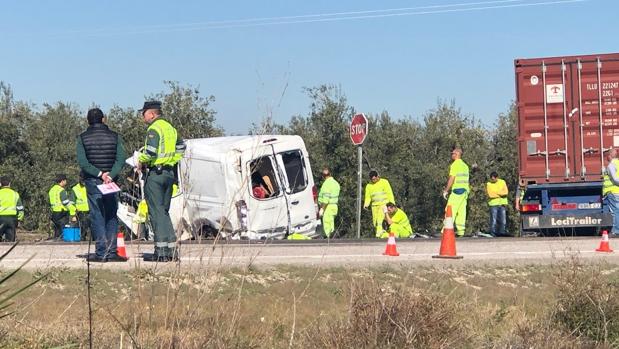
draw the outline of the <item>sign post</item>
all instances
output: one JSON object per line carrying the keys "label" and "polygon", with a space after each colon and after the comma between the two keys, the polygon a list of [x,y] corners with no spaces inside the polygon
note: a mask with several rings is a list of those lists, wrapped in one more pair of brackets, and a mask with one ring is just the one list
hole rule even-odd
{"label": "sign post", "polygon": [[353,116],[349,127],[351,141],[357,146],[358,152],[358,174],[357,219],[357,238],[360,239],[361,212],[362,202],[362,153],[363,155],[362,146],[368,132],[368,120],[362,112]]}

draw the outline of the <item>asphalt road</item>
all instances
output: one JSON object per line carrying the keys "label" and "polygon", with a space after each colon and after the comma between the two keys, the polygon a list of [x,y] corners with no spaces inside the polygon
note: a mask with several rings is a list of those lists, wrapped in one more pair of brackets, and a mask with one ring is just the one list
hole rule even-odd
{"label": "asphalt road", "polygon": [[[560,262],[565,259],[577,255],[584,259],[606,261],[619,264],[619,251],[612,253],[600,253],[594,251],[599,246],[600,238],[539,238],[457,239],[457,253],[464,259],[456,260],[438,260],[431,257],[437,254],[440,246],[440,239],[420,240],[398,240],[397,247],[400,257],[382,256],[385,249],[385,241],[369,240],[347,241],[341,240],[330,244],[325,240],[281,243],[273,242],[257,242],[215,243],[208,241],[202,244],[192,243],[181,244],[181,264],[144,262],[141,258],[142,253],[151,253],[153,249],[152,243],[127,242],[127,250],[130,260],[125,263],[91,263],[91,267],[126,270],[132,268],[156,268],[160,270],[170,270],[178,267],[189,270],[198,270],[203,268],[242,267],[250,265],[266,267],[281,265],[327,266],[364,266],[389,264],[400,265],[498,265],[547,264]],[[60,243],[46,243],[42,244],[19,244],[0,264],[1,269],[9,269],[17,267],[33,257],[24,267],[34,271],[50,267],[86,268],[87,243],[66,244]],[[615,245],[615,249],[619,249],[619,238],[610,242],[611,246]],[[0,247],[1,254],[11,246],[3,243]],[[93,245],[90,253],[94,252]]]}

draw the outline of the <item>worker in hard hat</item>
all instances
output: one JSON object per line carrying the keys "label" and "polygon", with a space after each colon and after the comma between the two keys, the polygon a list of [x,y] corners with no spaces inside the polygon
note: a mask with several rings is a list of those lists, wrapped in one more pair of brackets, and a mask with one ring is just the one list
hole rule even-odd
{"label": "worker in hard hat", "polygon": [[324,234],[329,239],[335,230],[335,218],[338,213],[338,203],[340,191],[340,185],[332,176],[330,171],[328,168],[324,168],[322,172],[322,176],[324,180],[319,192],[318,199],[318,203],[320,206],[319,215],[322,219],[322,223]]}
{"label": "worker in hard hat", "polygon": [[372,208],[372,214],[373,226],[375,230],[375,235],[377,238],[382,236],[384,232],[382,224],[387,209],[386,204],[390,202],[395,202],[393,192],[388,180],[380,177],[377,171],[373,170],[369,172],[370,183],[366,184],[365,193],[364,208],[367,209],[370,205]]}
{"label": "worker in hard hat", "polygon": [[379,237],[384,238],[389,238],[389,233],[393,233],[396,238],[407,238],[411,237],[413,231],[410,222],[406,213],[402,209],[397,207],[394,203],[390,202],[386,204],[387,211],[384,216],[385,225],[387,226],[386,231]]}

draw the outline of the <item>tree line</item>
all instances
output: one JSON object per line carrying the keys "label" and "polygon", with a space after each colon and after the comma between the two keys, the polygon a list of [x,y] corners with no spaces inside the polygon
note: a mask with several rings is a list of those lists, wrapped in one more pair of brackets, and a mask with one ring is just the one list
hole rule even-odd
{"label": "tree line", "polygon": [[[468,211],[467,230],[474,232],[487,230],[488,216],[485,188],[490,172],[495,171],[506,181],[510,190],[509,200],[512,204],[517,184],[516,113],[514,106],[506,106],[506,112],[498,115],[493,126],[484,126],[476,116],[465,113],[452,102],[438,101],[436,106],[418,118],[392,118],[387,111],[369,115],[369,133],[364,144],[364,182],[370,169],[376,170],[391,183],[397,203],[408,215],[415,231],[432,233],[440,230],[445,202],[440,195],[447,179],[451,148],[456,145],[464,149],[463,159],[471,168],[471,192]],[[60,101],[38,107],[30,103],[16,100],[9,85],[0,82],[0,173],[13,178],[12,187],[20,193],[26,207],[26,217],[22,229],[46,232],[50,230],[48,192],[57,173],[65,173],[76,182],[79,170],[76,160],[75,138],[87,128],[86,111],[78,106]],[[354,230],[357,180],[357,151],[349,139],[348,125],[356,111],[338,86],[324,85],[304,89],[309,101],[309,110],[304,114],[295,115],[285,124],[274,123],[270,115],[248,127],[248,134],[296,134],[304,139],[309,153],[315,181],[319,185],[320,168],[329,167],[341,186],[340,205],[335,227],[340,237],[354,237]],[[145,96],[163,101],[163,113],[177,128],[184,139],[222,136],[226,131],[216,124],[215,96],[204,96],[198,88],[167,81],[166,90]],[[128,155],[142,146],[146,127],[134,107],[115,106],[106,112],[109,127],[122,135]],[[373,236],[370,211],[362,215],[362,235]],[[509,232],[517,232],[517,217],[512,205],[508,210]]]}

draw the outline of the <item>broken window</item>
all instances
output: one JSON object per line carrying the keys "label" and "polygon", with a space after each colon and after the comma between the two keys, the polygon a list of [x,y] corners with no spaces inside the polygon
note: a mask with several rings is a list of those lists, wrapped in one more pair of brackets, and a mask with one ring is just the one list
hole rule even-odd
{"label": "broken window", "polygon": [[306,172],[304,159],[301,150],[293,150],[277,154],[280,156],[283,163],[287,181],[287,186],[291,194],[297,193],[305,190],[308,184],[307,172]]}
{"label": "broken window", "polygon": [[251,190],[252,196],[258,199],[265,199],[278,196],[280,195],[280,190],[276,178],[272,158],[269,156],[265,156],[254,160],[250,162],[251,182]]}

